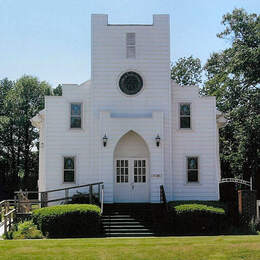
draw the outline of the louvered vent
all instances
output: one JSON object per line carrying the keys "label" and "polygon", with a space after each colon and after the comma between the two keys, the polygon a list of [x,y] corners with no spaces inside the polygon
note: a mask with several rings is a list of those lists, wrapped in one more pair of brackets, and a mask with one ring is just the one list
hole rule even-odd
{"label": "louvered vent", "polygon": [[136,54],[135,56],[135,33],[127,33],[126,37],[127,53],[127,58],[135,58]]}

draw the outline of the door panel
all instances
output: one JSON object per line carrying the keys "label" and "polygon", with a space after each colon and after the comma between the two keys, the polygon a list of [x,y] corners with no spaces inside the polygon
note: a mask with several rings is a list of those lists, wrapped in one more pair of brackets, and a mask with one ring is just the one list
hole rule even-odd
{"label": "door panel", "polygon": [[131,194],[129,180],[129,160],[127,159],[119,159],[115,161],[115,167],[116,165],[115,172],[116,176],[115,177],[115,202],[130,202],[131,200]]}
{"label": "door panel", "polygon": [[149,187],[147,177],[147,159],[134,159],[133,162],[133,171],[134,183],[134,187],[132,195],[132,201],[135,202],[148,202],[149,200]]}
{"label": "door panel", "polygon": [[148,174],[148,170],[147,159],[143,158],[121,158],[115,160],[115,202],[149,202],[149,191]]}

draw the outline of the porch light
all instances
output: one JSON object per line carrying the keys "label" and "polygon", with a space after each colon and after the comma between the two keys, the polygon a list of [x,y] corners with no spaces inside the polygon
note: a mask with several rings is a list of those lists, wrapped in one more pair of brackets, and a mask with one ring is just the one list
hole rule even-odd
{"label": "porch light", "polygon": [[106,133],[103,138],[103,146],[106,147],[108,139],[108,136],[107,138]]}
{"label": "porch light", "polygon": [[160,138],[159,134],[158,134],[155,139],[156,140],[156,144],[158,148],[159,147],[161,138]]}

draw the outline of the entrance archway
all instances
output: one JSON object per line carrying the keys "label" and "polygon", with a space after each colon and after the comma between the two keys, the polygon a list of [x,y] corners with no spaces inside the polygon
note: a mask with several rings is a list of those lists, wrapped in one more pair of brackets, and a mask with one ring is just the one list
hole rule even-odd
{"label": "entrance archway", "polygon": [[140,135],[133,131],[130,131],[120,138],[116,146],[114,152],[114,202],[149,202],[149,159],[150,159],[148,146],[144,140]]}

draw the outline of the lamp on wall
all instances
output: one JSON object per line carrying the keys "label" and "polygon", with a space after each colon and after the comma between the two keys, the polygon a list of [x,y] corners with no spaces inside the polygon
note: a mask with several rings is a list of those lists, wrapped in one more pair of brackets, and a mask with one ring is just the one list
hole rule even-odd
{"label": "lamp on wall", "polygon": [[161,138],[160,137],[158,133],[156,137],[156,139],[155,137],[157,147],[159,147]]}
{"label": "lamp on wall", "polygon": [[108,139],[108,136],[107,138],[106,133],[103,137],[103,146],[106,147]]}

